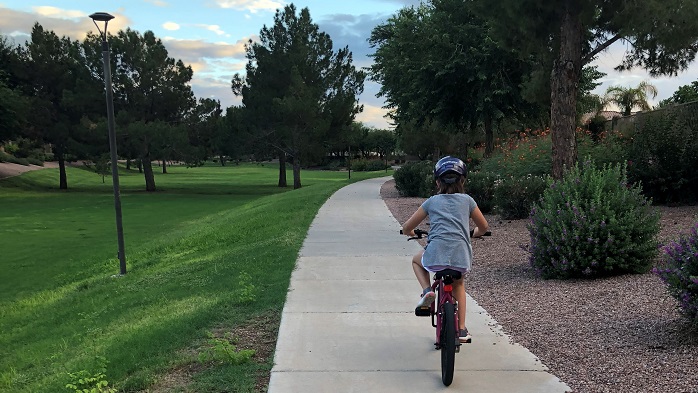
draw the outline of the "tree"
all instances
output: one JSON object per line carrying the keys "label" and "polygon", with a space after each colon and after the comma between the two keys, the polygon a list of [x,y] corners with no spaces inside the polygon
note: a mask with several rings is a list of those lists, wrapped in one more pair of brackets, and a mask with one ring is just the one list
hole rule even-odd
{"label": "tree", "polygon": [[369,145],[372,146],[372,150],[378,153],[381,158],[387,160],[387,156],[394,152],[397,144],[396,136],[394,132],[389,130],[379,129],[374,129],[369,132]]}
{"label": "tree", "polygon": [[442,127],[436,121],[429,121],[420,125],[415,121],[409,121],[407,122],[402,122],[396,129],[398,137],[398,143],[401,149],[406,153],[411,155],[415,155],[421,160],[425,160],[436,151],[443,151],[447,149],[449,140],[448,136]]}
{"label": "tree", "polygon": [[[142,34],[130,29],[126,29],[108,37],[112,53],[111,64],[113,76],[114,104],[121,144],[132,145],[126,152],[133,151],[141,162],[146,185],[146,191],[156,191],[156,186],[151,161],[158,159],[167,159],[175,153],[179,154],[186,136],[186,130],[180,126],[196,103],[189,83],[193,75],[192,69],[179,60],[169,57],[168,52],[161,40],[150,30]],[[93,75],[103,75],[101,59],[101,37],[89,32],[84,44],[88,59],[88,63]],[[126,127],[135,132],[124,133]]]}
{"label": "tree", "polygon": [[186,119],[189,141],[189,149],[181,152],[184,157],[186,162],[191,165],[198,165],[205,160],[219,153],[219,149],[217,145],[217,138],[221,124],[222,111],[219,101],[209,98],[201,98],[195,107],[187,114]]}
{"label": "tree", "polygon": [[246,46],[247,65],[245,78],[236,73],[232,81],[232,90],[237,95],[241,95],[247,120],[253,124],[258,137],[279,151],[280,178],[279,185],[285,187],[281,172],[285,176],[286,156],[293,160],[294,189],[301,187],[300,171],[301,161],[319,153],[326,152],[329,134],[343,131],[361,109],[356,97],[363,91],[364,73],[356,70],[352,63],[352,55],[346,47],[333,53],[331,38],[313,23],[308,8],[303,8],[297,16],[295,6],[291,4],[276,12],[273,27],[264,26],[260,32],[259,42],[249,42]]}
{"label": "tree", "polygon": [[17,88],[16,72],[19,66],[19,59],[17,55],[17,51],[4,36],[0,36],[0,143],[11,139],[20,135],[20,128],[23,124],[27,116],[28,110],[28,101]]}
{"label": "tree", "polygon": [[520,93],[520,85],[532,66],[532,62],[519,57],[517,51],[504,48],[492,38],[488,22],[476,14],[460,0],[432,0],[418,7],[403,8],[385,23],[373,29],[369,42],[376,49],[370,77],[382,85],[379,95],[386,98],[387,108],[394,110],[393,118],[398,122],[415,120],[418,125],[430,119],[455,130],[469,127],[474,130],[479,122],[484,128],[488,156],[494,148],[493,126],[500,118],[520,116],[533,110],[535,106],[524,101]]}
{"label": "tree", "polygon": [[657,88],[654,86],[644,81],[634,88],[618,86],[610,86],[607,90],[602,102],[604,107],[613,103],[622,109],[623,116],[629,116],[634,108],[638,108],[644,111],[650,110],[652,109],[648,101],[648,94],[655,98],[657,94]]}
{"label": "tree", "polygon": [[238,160],[245,154],[249,154],[262,144],[256,143],[256,141],[245,125],[244,114],[243,108],[238,106],[234,106],[226,109],[226,114],[219,121],[213,143],[215,154],[219,156],[221,165],[224,167],[227,159]]}
{"label": "tree", "polygon": [[19,134],[20,128],[25,121],[26,117],[27,101],[20,93],[8,87],[5,81],[4,74],[0,70],[0,143],[11,139]]}
{"label": "tree", "polygon": [[67,189],[67,177],[65,169],[65,162],[69,155],[79,153],[82,145],[77,133],[80,129],[81,119],[95,113],[97,97],[103,90],[90,75],[84,61],[84,53],[79,43],[66,37],[59,38],[53,31],[47,31],[37,22],[32,29],[30,41],[23,47],[18,48],[23,67],[17,72],[24,95],[30,97],[31,118],[24,133],[29,137],[52,146],[54,157],[59,162],[59,189]]}
{"label": "tree", "polygon": [[576,161],[577,151],[575,136],[577,95],[583,66],[590,63],[596,56],[615,42],[624,41],[629,47],[623,60],[615,69],[622,70],[641,67],[649,71],[651,76],[666,75],[675,75],[678,71],[685,70],[694,59],[698,48],[698,0],[665,1],[655,0],[629,2],[622,0],[593,0],[587,1],[565,0],[561,2],[541,2],[537,0],[501,0],[497,1],[473,0],[472,5],[494,25],[499,37],[511,47],[520,48],[526,53],[545,59],[549,53],[554,55],[554,61],[549,65],[551,90],[551,127],[553,146],[553,177],[560,179],[566,168],[571,168]]}
{"label": "tree", "polygon": [[682,104],[695,101],[698,101],[698,81],[694,81],[689,85],[685,85],[681,86],[674,92],[672,96],[667,99],[663,100],[659,104],[659,106],[662,107],[672,104]]}

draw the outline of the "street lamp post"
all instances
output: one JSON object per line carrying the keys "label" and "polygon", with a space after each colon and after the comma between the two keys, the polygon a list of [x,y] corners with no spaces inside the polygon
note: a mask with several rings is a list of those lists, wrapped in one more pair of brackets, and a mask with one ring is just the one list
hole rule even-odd
{"label": "street lamp post", "polygon": [[[112,15],[102,12],[98,12],[90,15],[102,38],[102,49],[106,97],[109,139],[111,159],[111,165],[113,182],[114,204],[116,216],[116,221],[118,244],[118,256],[120,263],[120,275],[126,275],[126,261],[124,247],[124,240],[122,222],[122,216],[117,159],[117,151],[114,120],[113,96],[110,63],[110,52],[107,40],[107,28],[108,22],[114,18]],[[104,23],[104,31],[101,30],[97,24],[98,21]]]}

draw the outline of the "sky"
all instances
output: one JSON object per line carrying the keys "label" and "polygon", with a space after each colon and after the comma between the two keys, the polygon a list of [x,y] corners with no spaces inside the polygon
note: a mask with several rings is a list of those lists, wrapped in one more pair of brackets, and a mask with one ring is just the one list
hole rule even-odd
{"label": "sky", "polygon": [[[115,16],[108,28],[111,33],[128,27],[141,33],[150,30],[163,40],[170,56],[192,66],[194,74],[191,84],[196,97],[218,99],[223,107],[240,104],[240,98],[233,95],[231,88],[231,78],[237,73],[243,74],[246,63],[244,44],[250,39],[255,39],[263,27],[272,25],[275,11],[292,2],[283,0],[124,0],[97,2],[93,0],[0,0],[0,34],[20,44],[27,40],[33,24],[38,21],[45,29],[53,30],[56,34],[82,40],[88,32],[97,30],[89,16],[95,12],[106,12]],[[403,7],[418,5],[420,0],[298,0],[293,2],[298,9],[307,7],[314,21],[321,30],[329,34],[336,48],[348,46],[354,57],[354,65],[358,68],[371,66],[371,49],[367,41],[373,28],[385,21]],[[594,63],[606,76],[599,81],[603,83],[594,92],[601,95],[610,86],[634,87],[644,80],[656,86],[659,94],[651,103],[655,104],[671,95],[680,87],[698,79],[698,65],[694,62],[688,70],[672,77],[650,78],[645,71],[637,69],[620,73],[612,69],[619,64],[627,44],[619,42],[600,55]],[[357,116],[357,120],[375,128],[391,128],[390,121],[385,117],[384,100],[376,96],[380,85],[367,80],[359,102],[364,105],[364,111]]]}

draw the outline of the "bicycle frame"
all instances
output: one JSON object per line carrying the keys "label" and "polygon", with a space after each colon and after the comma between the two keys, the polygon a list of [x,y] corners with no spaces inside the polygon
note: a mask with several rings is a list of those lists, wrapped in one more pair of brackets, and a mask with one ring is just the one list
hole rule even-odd
{"label": "bicycle frame", "polygon": [[[432,326],[436,328],[436,337],[435,346],[437,350],[441,348],[441,338],[443,315],[443,306],[447,301],[454,305],[455,313],[454,320],[455,324],[454,328],[457,333],[459,320],[458,317],[458,304],[452,293],[452,285],[453,279],[449,276],[442,278],[438,278],[435,274],[432,289],[437,295],[437,301],[431,304],[431,320]],[[462,343],[458,342],[456,344],[456,352],[458,352]]]}

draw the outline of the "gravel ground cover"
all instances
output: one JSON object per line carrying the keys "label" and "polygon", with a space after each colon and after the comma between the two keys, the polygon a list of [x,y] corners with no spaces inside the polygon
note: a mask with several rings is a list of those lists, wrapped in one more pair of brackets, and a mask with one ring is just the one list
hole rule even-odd
{"label": "gravel ground cover", "polygon": [[[535,276],[529,264],[526,249],[530,241],[525,220],[504,221],[493,215],[486,215],[494,236],[473,241],[475,260],[471,274],[467,277],[466,288],[471,296],[499,322],[514,341],[526,347],[576,392],[625,392],[698,393],[698,332],[690,327],[676,310],[676,301],[668,295],[665,285],[654,274],[630,275],[594,280],[544,280]],[[682,207],[659,207],[661,214],[660,242],[675,240],[698,222],[698,206]],[[396,219],[403,224],[425,199],[400,197],[395,188],[394,181],[390,180],[381,187],[381,196]]]}

